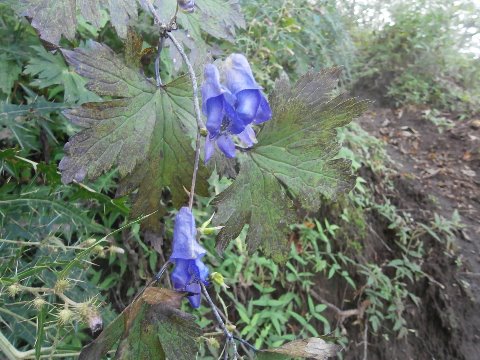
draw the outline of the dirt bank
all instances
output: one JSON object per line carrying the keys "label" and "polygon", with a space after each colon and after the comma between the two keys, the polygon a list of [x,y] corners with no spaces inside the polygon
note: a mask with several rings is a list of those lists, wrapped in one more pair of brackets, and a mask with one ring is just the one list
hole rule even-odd
{"label": "dirt bank", "polygon": [[[447,249],[430,235],[423,236],[427,256],[423,260],[422,269],[429,276],[414,285],[413,292],[422,299],[420,307],[406,305],[409,334],[402,339],[389,339],[377,338],[368,340],[368,359],[457,359],[476,360],[480,358],[480,173],[480,121],[474,119],[467,121],[455,121],[452,129],[446,129],[440,134],[436,125],[425,119],[419,109],[396,111],[386,109],[375,109],[359,119],[359,123],[371,134],[385,142],[393,167],[397,173],[394,179],[395,190],[385,195],[402,211],[408,212],[414,221],[423,222],[433,218],[435,213],[450,219],[455,209],[460,215],[464,228],[456,233],[451,248]],[[377,256],[391,239],[386,225],[372,219],[372,224],[381,238],[368,240],[371,253]],[[364,359],[363,333],[352,325],[351,332],[355,335],[346,354],[347,359]]]}

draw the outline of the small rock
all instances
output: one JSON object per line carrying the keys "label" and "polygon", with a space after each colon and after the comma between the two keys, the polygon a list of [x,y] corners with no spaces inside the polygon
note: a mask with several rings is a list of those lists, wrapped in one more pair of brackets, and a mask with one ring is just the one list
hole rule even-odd
{"label": "small rock", "polygon": [[480,129],[480,119],[474,119],[476,120],[472,120],[471,124],[470,124],[472,128],[476,129]]}

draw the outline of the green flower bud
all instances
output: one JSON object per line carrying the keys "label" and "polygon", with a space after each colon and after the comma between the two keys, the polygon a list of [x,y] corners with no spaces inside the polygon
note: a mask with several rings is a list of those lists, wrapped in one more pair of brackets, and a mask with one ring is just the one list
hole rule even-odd
{"label": "green flower bud", "polygon": [[63,326],[66,325],[70,324],[73,321],[74,317],[74,313],[68,308],[62,308],[57,315],[57,320],[59,324]]}
{"label": "green flower bud", "polygon": [[59,294],[63,294],[66,291],[71,287],[69,280],[62,278],[60,280],[59,278],[55,284],[54,289],[55,293]]}
{"label": "green flower bud", "polygon": [[40,311],[47,302],[41,297],[36,297],[32,302],[34,308],[38,311]]}
{"label": "green flower bud", "polygon": [[17,284],[16,283],[9,286],[8,285],[7,292],[12,298],[16,296],[17,294],[21,292],[21,287]]}

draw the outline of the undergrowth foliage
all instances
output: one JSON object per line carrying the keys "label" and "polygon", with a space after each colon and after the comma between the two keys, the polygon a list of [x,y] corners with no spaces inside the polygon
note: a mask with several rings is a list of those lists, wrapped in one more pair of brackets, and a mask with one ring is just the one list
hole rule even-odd
{"label": "undergrowth foliage", "polygon": [[[125,39],[128,52],[124,58],[105,44],[91,40],[70,51],[60,39],[74,41],[77,25],[83,18],[94,28],[100,28],[106,10],[95,2],[61,1],[23,1],[13,8],[21,15],[27,16],[43,40],[60,49],[61,55],[77,73],[61,77],[66,65],[58,53],[52,54],[37,46],[31,49],[37,54],[24,71],[26,75],[38,77],[32,84],[40,89],[58,85],[63,87],[65,107],[63,114],[79,131],[69,139],[64,148],[65,154],[58,165],[63,185],[58,184],[58,173],[50,169],[58,187],[99,178],[115,168],[117,175],[116,196],[132,194],[133,204],[130,213],[150,236],[162,237],[162,220],[172,208],[182,208],[175,218],[172,255],[159,272],[112,323],[79,355],[82,359],[101,358],[119,341],[115,354],[117,359],[156,358],[190,359],[196,352],[202,332],[191,316],[178,310],[182,298],[188,296],[192,305],[198,308],[202,297],[209,304],[221,331],[217,336],[225,337],[224,358],[239,358],[239,344],[257,358],[280,358],[294,356],[324,358],[335,353],[337,348],[318,338],[294,341],[272,350],[259,350],[245,340],[233,335],[210,296],[207,287],[209,270],[200,259],[207,253],[197,241],[195,219],[192,214],[196,196],[208,196],[208,178],[213,170],[200,162],[202,137],[207,135],[206,146],[227,127],[248,146],[242,148],[227,136],[229,151],[216,139],[223,153],[238,163],[230,186],[218,194],[214,202],[217,211],[213,219],[213,229],[205,225],[199,229],[204,233],[221,229],[217,238],[217,248],[223,251],[248,224],[247,239],[249,254],[258,249],[277,262],[283,263],[288,259],[289,247],[287,239],[290,225],[296,221],[298,208],[314,211],[320,207],[319,197],[333,198],[353,188],[354,182],[349,161],[337,157],[340,147],[336,131],[362,113],[368,103],[333,94],[341,73],[336,68],[304,75],[292,86],[286,78],[276,82],[274,94],[267,100],[256,83],[246,58],[236,53],[227,58],[225,80],[229,91],[223,102],[211,103],[204,90],[203,111],[207,118],[208,135],[200,113],[197,75],[182,44],[173,34],[186,29],[194,40],[189,52],[207,46],[201,39],[201,29],[215,37],[232,40],[237,27],[244,27],[245,23],[236,3],[213,0],[182,2],[140,2],[145,12],[152,15],[158,38],[155,54],[153,79],[140,65],[143,51],[139,38],[127,25],[137,19],[137,2],[132,0],[120,6],[110,1],[107,9],[110,21],[121,39]],[[35,263],[33,270],[12,274],[8,265],[2,282],[12,299],[35,297],[31,301],[38,312],[34,352],[36,359],[47,352],[46,321],[53,322],[46,310],[56,308],[49,302],[60,301],[64,303],[55,318],[62,331],[78,322],[88,325],[92,331],[98,331],[103,322],[98,309],[102,299],[93,296],[79,303],[71,298],[78,295],[78,286],[72,285],[89,274],[85,261],[124,252],[113,245],[105,247],[108,237],[132,224],[126,224],[98,240],[75,240],[64,246],[65,260],[56,259],[54,266],[44,263],[48,256]],[[177,51],[186,66],[186,74],[162,77],[162,52],[166,43]],[[16,162],[26,162],[37,173],[39,164],[26,160],[12,150],[1,153],[7,170],[13,174]],[[37,246],[39,251],[46,245],[45,240],[15,240],[15,232],[6,227],[4,245]],[[159,281],[170,263],[176,265],[171,277],[176,292],[150,286]],[[87,220],[64,209],[65,215],[83,222],[90,235],[94,231],[106,233],[96,219]],[[2,335],[2,350],[13,356],[28,356],[30,349],[22,353]],[[219,118],[212,117],[212,103],[222,112]],[[35,199],[22,198],[25,206],[35,207]],[[221,276],[213,272],[211,280],[222,285]],[[63,234],[52,228],[47,236]],[[64,334],[57,331],[54,343]],[[226,160],[216,155],[216,164]],[[55,344],[54,352],[63,351]],[[102,195],[95,195],[101,203]],[[169,201],[163,196],[168,191]],[[77,227],[76,235],[82,237]]]}
{"label": "undergrowth foliage", "polygon": [[[456,213],[450,221],[439,216],[423,224],[413,223],[408,213],[401,212],[378,188],[394,189],[383,145],[350,121],[364,111],[369,103],[348,97],[337,86],[356,76],[353,44],[344,19],[332,1],[138,0],[112,1],[26,0],[0,3],[0,144],[0,275],[0,350],[8,359],[54,357],[91,359],[110,358],[200,359],[237,358],[279,359],[297,357],[321,359],[341,353],[337,343],[348,349],[352,328],[361,327],[362,336],[405,337],[409,332],[405,308],[420,301],[410,288],[417,280],[428,278],[421,265],[426,255],[423,239],[427,234],[451,252],[454,231],[461,226]],[[375,262],[362,256],[375,232],[368,220],[372,217],[387,224],[395,253],[387,251]],[[219,67],[218,89],[205,91],[209,79],[204,70]],[[241,52],[247,57],[237,73],[229,71],[224,64]],[[377,185],[357,175],[367,167],[383,180]],[[223,106],[219,114],[206,103],[221,93]],[[432,94],[417,97],[417,82],[405,96],[429,102]],[[327,295],[342,292],[342,306]],[[383,57],[374,71],[389,64]]]}

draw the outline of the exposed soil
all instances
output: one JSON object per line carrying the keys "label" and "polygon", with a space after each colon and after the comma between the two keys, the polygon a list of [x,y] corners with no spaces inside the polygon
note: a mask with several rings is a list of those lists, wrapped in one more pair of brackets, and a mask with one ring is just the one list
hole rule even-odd
{"label": "exposed soil", "polygon": [[[395,178],[395,193],[387,195],[397,207],[408,214],[416,221],[426,223],[435,213],[450,219],[453,211],[457,210],[465,227],[456,233],[456,239],[451,249],[447,249],[431,236],[425,236],[426,257],[422,269],[429,277],[415,285],[413,290],[421,299],[421,307],[407,306],[406,310],[410,334],[402,339],[368,339],[367,359],[458,359],[475,360],[480,359],[480,120],[456,121],[454,127],[440,134],[436,125],[422,117],[420,109],[408,109],[396,111],[385,108],[369,112],[358,120],[364,129],[385,142],[394,167],[398,173]],[[393,241],[386,224],[378,223],[378,219],[372,219],[372,224],[379,236],[379,240],[369,239],[364,256],[376,256],[385,249],[385,244]],[[347,359],[364,359],[363,332],[359,329],[356,340],[357,346],[350,347],[346,354]],[[370,180],[375,181],[374,175]]]}

